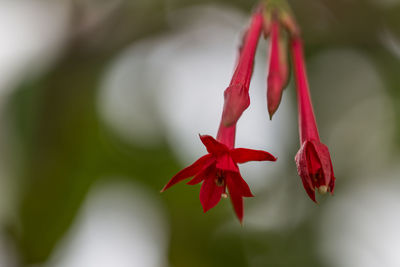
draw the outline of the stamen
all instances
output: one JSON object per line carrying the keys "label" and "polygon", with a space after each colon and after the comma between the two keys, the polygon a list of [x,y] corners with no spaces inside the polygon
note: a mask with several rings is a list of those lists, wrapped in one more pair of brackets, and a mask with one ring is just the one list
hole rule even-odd
{"label": "stamen", "polygon": [[321,186],[318,188],[318,192],[321,194],[326,194],[328,190],[328,187],[326,186]]}
{"label": "stamen", "polygon": [[217,171],[216,175],[216,179],[215,181],[217,186],[223,186],[225,185],[225,181],[224,176],[222,171]]}

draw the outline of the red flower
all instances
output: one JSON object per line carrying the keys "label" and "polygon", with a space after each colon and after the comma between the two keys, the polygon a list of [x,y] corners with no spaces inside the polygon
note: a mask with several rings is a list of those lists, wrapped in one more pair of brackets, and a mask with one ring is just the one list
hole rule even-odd
{"label": "red flower", "polygon": [[[221,196],[226,197],[226,188],[228,189],[230,197],[232,203],[238,219],[242,222],[243,216],[243,197],[251,197],[253,196],[247,184],[242,178],[237,164],[252,161],[274,161],[277,159],[269,153],[264,151],[241,148],[230,148],[225,144],[216,140],[212,137],[208,135],[201,135],[200,138],[209,153],[200,158],[191,165],[178,172],[166,185],[162,190],[162,192],[179,182],[190,177],[195,176],[186,184],[193,185],[203,182],[200,191],[200,201],[205,212],[214,207],[220,201]],[[230,142],[232,137],[231,133],[235,131],[235,125],[232,129],[221,127],[219,133],[224,133],[219,136],[229,136],[226,141]]]}
{"label": "red flower", "polygon": [[194,185],[202,182],[200,193],[200,201],[205,212],[212,208],[220,201],[221,197],[227,197],[227,189],[236,214],[241,223],[243,218],[243,197],[251,197],[253,196],[247,184],[241,176],[238,166],[238,164],[250,161],[276,161],[276,158],[269,153],[264,151],[241,148],[234,148],[236,129],[236,124],[244,110],[248,107],[250,102],[248,91],[253,70],[254,56],[261,31],[263,22],[262,10],[260,8],[253,14],[251,24],[244,37],[237,66],[233,76],[229,87],[225,90],[224,95],[225,99],[223,112],[216,140],[212,137],[207,135],[199,136],[209,153],[199,159],[191,165],[183,169],[172,178],[161,191],[162,192],[179,182],[190,177],[194,177],[187,184]]}
{"label": "red flower", "polygon": [[269,72],[267,82],[267,96],[268,110],[271,120],[273,115],[278,108],[281,101],[283,90],[287,82],[288,78],[288,69],[286,59],[286,52],[285,41],[282,36],[280,30],[280,23],[275,14],[270,26],[270,35],[271,33],[270,42],[269,67]]}
{"label": "red flower", "polygon": [[253,14],[251,23],[249,28],[244,36],[242,45],[241,45],[239,53],[239,59],[234,73],[229,86],[224,93],[225,99],[222,120],[224,125],[229,126],[237,122],[244,111],[250,105],[249,91],[250,81],[252,76],[253,70],[254,58],[263,23],[263,17],[261,11],[259,10]]}
{"label": "red flower", "polygon": [[329,150],[320,140],[314,114],[309,91],[309,87],[306,72],[302,41],[297,35],[292,38],[291,44],[294,66],[297,91],[299,119],[299,127],[301,147],[295,158],[298,171],[303,183],[304,188],[312,200],[316,202],[315,195],[315,188],[321,193],[329,192],[333,193],[335,180]]}

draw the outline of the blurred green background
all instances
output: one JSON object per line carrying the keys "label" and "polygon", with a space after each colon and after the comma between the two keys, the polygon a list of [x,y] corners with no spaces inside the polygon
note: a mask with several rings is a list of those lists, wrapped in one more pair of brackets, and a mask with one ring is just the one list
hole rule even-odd
{"label": "blurred green background", "polygon": [[400,156],[400,0],[312,0],[289,1],[303,31],[311,90],[322,140],[330,148],[337,180],[335,196],[319,196],[319,206],[309,200],[296,173],[294,156],[298,149],[297,117],[293,80],[285,91],[282,104],[272,122],[268,119],[265,97],[268,43],[264,39],[259,43],[251,89],[251,105],[238,124],[237,146],[264,149],[278,157],[277,163],[250,163],[240,170],[257,197],[245,200],[245,218],[243,227],[236,221],[230,202],[223,201],[204,215],[198,197],[200,187],[180,184],[162,194],[158,192],[176,172],[205,152],[196,134],[215,134],[222,109],[223,92],[230,80],[241,35],[247,25],[249,14],[258,1],[238,0],[16,0],[0,2],[0,266],[92,267],[167,266],[181,267],[230,266],[285,266],[341,267],[400,266],[400,214]]}

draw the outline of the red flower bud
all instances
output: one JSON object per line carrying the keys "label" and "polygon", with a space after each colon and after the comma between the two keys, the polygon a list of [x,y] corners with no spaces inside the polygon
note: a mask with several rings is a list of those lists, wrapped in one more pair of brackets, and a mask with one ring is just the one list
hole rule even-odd
{"label": "red flower bud", "polygon": [[250,81],[252,76],[253,70],[254,58],[258,42],[261,32],[263,21],[262,12],[257,11],[253,14],[251,24],[243,39],[243,43],[240,49],[239,60],[229,86],[224,93],[225,100],[222,117],[222,121],[225,126],[229,126],[237,122],[244,111],[250,105],[249,91]]}
{"label": "red flower bud", "polygon": [[325,193],[328,191],[333,193],[335,180],[329,150],[320,140],[311,101],[308,82],[306,72],[302,41],[299,36],[292,38],[291,45],[296,83],[298,104],[299,124],[300,139],[301,147],[295,158],[298,171],[303,183],[304,188],[311,199],[316,202],[315,195],[316,187],[320,193]]}
{"label": "red flower bud", "polygon": [[267,96],[268,110],[271,120],[273,115],[276,111],[280,104],[283,91],[288,79],[288,71],[285,40],[280,31],[280,24],[277,19],[273,19],[271,26],[270,49],[269,60],[269,72],[267,82]]}

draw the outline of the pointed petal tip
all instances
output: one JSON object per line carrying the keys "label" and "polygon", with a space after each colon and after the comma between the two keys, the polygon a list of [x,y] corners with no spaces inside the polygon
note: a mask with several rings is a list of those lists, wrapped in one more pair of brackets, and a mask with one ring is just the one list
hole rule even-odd
{"label": "pointed petal tip", "polygon": [[334,196],[334,191],[332,187],[329,187],[329,192],[331,196]]}
{"label": "pointed petal tip", "polygon": [[201,140],[202,141],[209,138],[215,139],[213,138],[215,137],[211,137],[213,136],[207,134],[203,134],[199,133],[199,135],[198,133],[199,137]]}
{"label": "pointed petal tip", "polygon": [[173,176],[171,179],[164,187],[161,191],[163,192],[164,191],[170,187],[186,179],[195,175],[199,172],[201,171],[201,169],[207,166],[211,163],[211,156],[210,154],[206,154],[200,158],[195,161],[194,163],[187,167],[183,169]]}
{"label": "pointed petal tip", "polygon": [[238,220],[240,224],[241,227],[245,226],[244,225],[243,217],[244,217],[242,214],[241,218],[235,211],[235,216]]}
{"label": "pointed petal tip", "polygon": [[315,203],[318,204],[318,202],[316,200],[315,195],[314,197],[309,195],[310,199]]}
{"label": "pointed petal tip", "polygon": [[319,204],[317,200],[316,201],[315,192],[312,194],[308,194],[310,198],[315,204]]}
{"label": "pointed petal tip", "polygon": [[170,186],[169,187],[167,183],[160,191],[160,193],[162,193],[166,191]]}
{"label": "pointed petal tip", "polygon": [[[250,189],[249,187],[249,192],[250,190],[249,194],[247,194],[243,197],[250,197],[248,198],[252,197],[256,197],[255,196],[251,190]],[[247,184],[247,183],[246,182],[246,184]]]}
{"label": "pointed petal tip", "polygon": [[212,206],[206,205],[208,206],[206,206],[202,204],[203,213],[205,213],[214,207],[216,205]]}
{"label": "pointed petal tip", "polygon": [[211,209],[212,207],[209,206],[204,203],[201,203],[202,208],[203,212],[204,213],[205,213]]}
{"label": "pointed petal tip", "polygon": [[270,120],[272,120],[273,116],[276,112],[277,110],[279,105],[276,107],[270,107],[272,106],[269,102],[268,104],[268,111]]}
{"label": "pointed petal tip", "polygon": [[200,181],[196,180],[198,179],[194,180],[194,178],[192,179],[185,184],[190,185],[195,185],[201,182],[201,179]]}
{"label": "pointed petal tip", "polygon": [[237,217],[242,228],[244,225],[244,213],[240,214],[240,215],[236,213],[236,217]]}
{"label": "pointed petal tip", "polygon": [[318,204],[317,200],[316,199],[315,192],[313,188],[307,189],[306,187],[306,192],[309,197],[314,203]]}
{"label": "pointed petal tip", "polygon": [[230,149],[230,153],[232,158],[236,163],[240,164],[245,163],[251,161],[275,161],[278,159],[270,153],[266,151],[243,148],[235,148],[231,150]]}
{"label": "pointed petal tip", "polygon": [[208,153],[213,154],[217,154],[223,152],[225,152],[229,150],[226,145],[220,142],[210,135],[200,135],[200,139],[203,144],[208,152]]}

